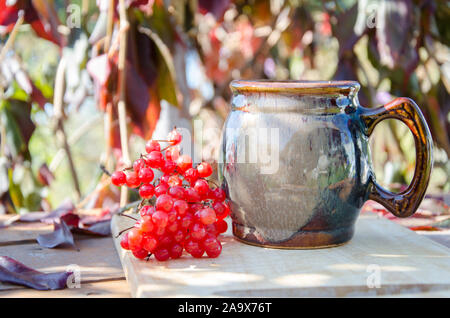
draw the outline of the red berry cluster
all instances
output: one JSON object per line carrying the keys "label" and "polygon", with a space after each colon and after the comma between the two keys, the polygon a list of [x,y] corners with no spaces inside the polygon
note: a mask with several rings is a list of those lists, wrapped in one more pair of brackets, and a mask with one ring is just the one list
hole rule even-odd
{"label": "red berry cluster", "polygon": [[[179,145],[182,139],[181,135],[175,128],[164,141],[151,140],[146,143],[146,154],[137,159],[130,168],[114,172],[111,177],[112,183],[117,186],[125,185],[131,188],[139,188],[139,194],[143,200],[140,206],[140,218],[130,230],[122,236],[121,243],[122,248],[130,250],[136,258],[143,259],[153,254],[158,261],[180,258],[184,250],[196,258],[202,257],[205,253],[213,259],[221,253],[222,246],[217,237],[227,230],[227,223],[223,220],[229,213],[229,209],[223,189],[219,187],[211,188],[209,182],[205,179],[212,174],[212,167],[207,162],[202,162],[194,168],[191,157],[187,155],[180,155]],[[159,169],[163,174],[161,178],[154,180],[154,169]],[[167,147],[161,150],[160,142],[170,143]],[[151,199],[155,204],[150,204]]]}

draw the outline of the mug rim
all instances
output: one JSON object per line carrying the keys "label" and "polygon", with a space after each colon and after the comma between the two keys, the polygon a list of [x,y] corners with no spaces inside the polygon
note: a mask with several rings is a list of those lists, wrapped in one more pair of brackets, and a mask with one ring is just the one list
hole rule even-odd
{"label": "mug rim", "polygon": [[358,92],[360,85],[357,81],[349,80],[312,81],[308,80],[275,80],[277,81],[270,80],[258,79],[256,80],[234,80],[230,83],[230,87],[233,92],[277,92],[300,93],[317,93],[321,94],[334,93],[338,93],[345,94]]}

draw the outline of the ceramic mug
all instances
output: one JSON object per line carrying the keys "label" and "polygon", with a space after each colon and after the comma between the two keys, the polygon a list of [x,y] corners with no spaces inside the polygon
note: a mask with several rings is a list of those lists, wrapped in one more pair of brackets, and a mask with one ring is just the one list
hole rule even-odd
{"label": "ceramic mug", "polygon": [[[233,95],[231,101],[232,109],[224,125],[222,134],[221,157],[219,161],[219,175],[231,203],[233,235],[243,242],[260,246],[283,248],[316,248],[336,246],[347,242],[352,238],[356,219],[364,202],[369,199],[379,202],[397,217],[407,217],[414,213],[423,199],[428,184],[432,166],[432,138],[424,117],[415,102],[407,98],[397,98],[382,107],[371,109],[360,106],[357,95],[360,85],[353,81],[248,81],[238,80],[230,84]],[[414,177],[406,190],[400,193],[392,193],[377,184],[372,166],[368,139],[376,125],[381,121],[390,118],[398,119],[407,125],[413,134],[416,150],[416,163]]]}

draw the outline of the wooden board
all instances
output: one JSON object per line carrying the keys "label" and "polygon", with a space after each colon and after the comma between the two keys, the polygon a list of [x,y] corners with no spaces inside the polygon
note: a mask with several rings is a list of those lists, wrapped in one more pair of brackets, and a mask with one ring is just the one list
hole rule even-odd
{"label": "wooden board", "polygon": [[[204,258],[196,260],[185,253],[181,259],[164,262],[159,262],[152,258],[148,261],[137,260],[127,251],[121,250],[118,238],[115,242],[133,297],[336,297],[393,296],[422,297],[450,297],[450,249],[388,220],[375,216],[363,215],[358,219],[355,237],[347,244],[336,248],[309,250],[279,250],[251,246],[235,241],[229,232],[224,238],[222,255],[215,259]],[[112,222],[113,234],[130,225],[129,219],[122,217],[115,217]]]}
{"label": "wooden board", "polygon": [[[39,291],[12,284],[0,283],[0,298],[7,297],[18,297],[22,298],[29,297],[130,297],[130,291],[123,272],[121,264],[114,247],[112,237],[100,238],[84,235],[75,237],[75,241],[79,251],[72,248],[62,248],[48,249],[40,247],[35,240],[39,234],[53,232],[53,226],[38,222],[30,223],[23,223],[17,222],[6,228],[0,229],[0,255],[9,256],[35,269],[45,272],[65,271],[68,265],[77,265],[79,269],[81,284],[71,286],[75,287],[54,291]],[[12,216],[0,216],[0,222],[6,220]]]}

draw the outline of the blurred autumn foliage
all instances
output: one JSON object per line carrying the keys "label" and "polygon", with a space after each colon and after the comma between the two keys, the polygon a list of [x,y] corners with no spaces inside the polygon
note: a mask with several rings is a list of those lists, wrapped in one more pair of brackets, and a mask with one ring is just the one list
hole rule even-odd
{"label": "blurred autumn foliage", "polygon": [[[153,136],[165,136],[174,125],[193,131],[192,121],[197,118],[209,132],[203,136],[201,158],[213,162],[219,142],[220,129],[229,111],[229,81],[239,78],[259,78],[283,80],[356,80],[361,83],[360,102],[367,107],[379,106],[398,96],[412,97],[421,108],[431,129],[435,144],[435,165],[430,190],[435,191],[450,191],[450,98],[450,7],[448,2],[427,0],[376,1],[252,0],[118,0],[76,1],[0,0],[0,32],[2,43],[0,58],[0,213],[45,210],[69,197],[88,207],[104,207],[117,202],[118,191],[111,188],[98,166],[100,162],[110,169],[125,164],[142,149],[142,141]],[[377,177],[386,185],[401,188],[411,180],[415,162],[414,143],[407,128],[399,122],[389,121],[380,129],[376,129],[372,144]]]}

